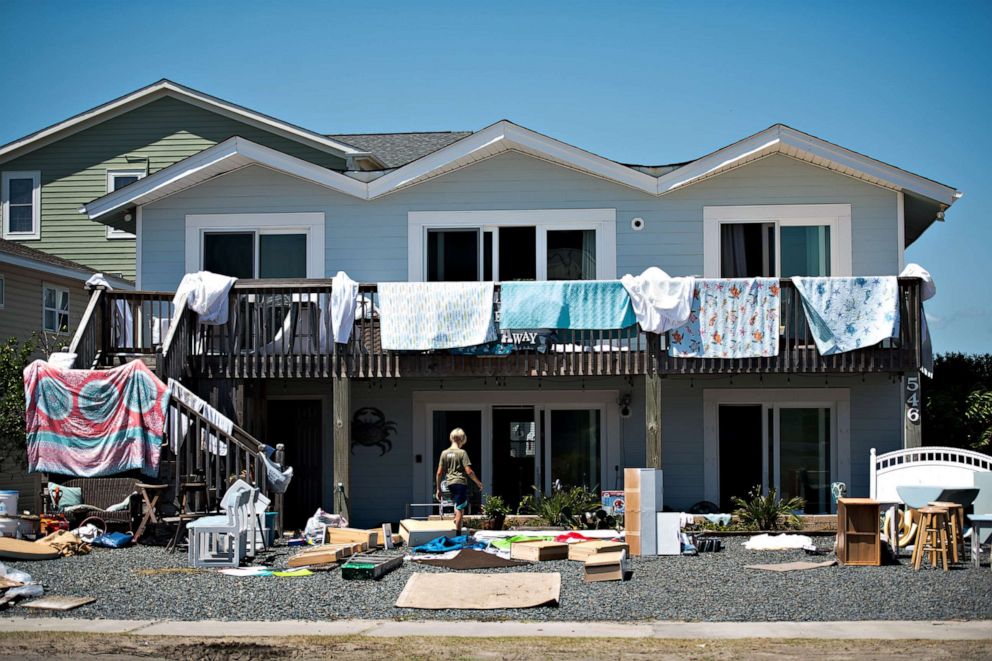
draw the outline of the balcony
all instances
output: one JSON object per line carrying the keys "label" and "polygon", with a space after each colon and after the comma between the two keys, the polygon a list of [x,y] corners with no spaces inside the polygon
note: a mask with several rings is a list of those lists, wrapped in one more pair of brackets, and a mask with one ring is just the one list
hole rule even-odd
{"label": "balcony", "polygon": [[[152,363],[163,378],[284,379],[345,377],[380,378],[465,376],[522,377],[734,374],[859,373],[897,373],[918,371],[921,359],[921,319],[920,280],[900,277],[901,320],[899,337],[865,349],[829,356],[819,355],[808,329],[799,296],[790,280],[781,280],[782,293],[779,356],[764,358],[728,359],[673,358],[667,354],[667,337],[641,332],[638,327],[605,331],[557,331],[539,344],[516,344],[507,355],[460,355],[450,351],[396,352],[382,349],[375,285],[362,285],[354,330],[348,344],[331,343],[329,304],[332,280],[239,281],[232,290],[229,322],[219,326],[201,325],[189,309],[175,317],[171,292],[127,292],[95,290],[70,349],[77,354],[76,367],[86,368],[115,365],[137,357]],[[496,315],[499,319],[499,288],[497,284]]]}

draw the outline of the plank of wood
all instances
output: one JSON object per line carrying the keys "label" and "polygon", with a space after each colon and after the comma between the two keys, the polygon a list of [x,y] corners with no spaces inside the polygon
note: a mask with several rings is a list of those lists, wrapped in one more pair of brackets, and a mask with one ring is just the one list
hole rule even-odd
{"label": "plank of wood", "polygon": [[87,604],[95,602],[97,598],[89,597],[51,596],[49,597],[44,597],[25,603],[23,607],[36,609],[64,611],[74,609]]}

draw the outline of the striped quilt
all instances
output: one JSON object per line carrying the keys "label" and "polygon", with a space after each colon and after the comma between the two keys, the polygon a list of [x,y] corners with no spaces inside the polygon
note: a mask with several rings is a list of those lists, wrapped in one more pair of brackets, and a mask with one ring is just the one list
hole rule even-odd
{"label": "striped quilt", "polygon": [[126,365],[108,370],[68,370],[56,368],[38,359],[24,369],[28,471],[88,477],[106,476],[136,469],[149,476],[157,476],[168,401],[168,388],[140,361],[136,360]]}

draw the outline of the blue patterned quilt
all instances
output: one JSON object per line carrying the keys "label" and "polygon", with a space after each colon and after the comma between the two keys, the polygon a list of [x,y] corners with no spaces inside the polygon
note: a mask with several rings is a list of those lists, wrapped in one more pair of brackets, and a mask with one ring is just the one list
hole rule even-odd
{"label": "blue patterned quilt", "polygon": [[899,303],[897,278],[893,276],[873,276],[869,277],[794,277],[793,281],[802,300],[805,314],[818,350],[821,355],[831,355],[874,345],[886,339],[899,336]]}

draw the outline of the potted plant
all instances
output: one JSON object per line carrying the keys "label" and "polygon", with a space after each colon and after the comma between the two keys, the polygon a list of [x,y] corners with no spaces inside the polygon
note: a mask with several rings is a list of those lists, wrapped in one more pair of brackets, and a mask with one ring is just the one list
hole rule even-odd
{"label": "potted plant", "polygon": [[482,528],[486,530],[502,530],[505,523],[506,517],[510,512],[510,508],[502,497],[495,495],[489,495],[484,497],[482,508],[482,512],[485,517]]}

